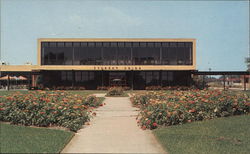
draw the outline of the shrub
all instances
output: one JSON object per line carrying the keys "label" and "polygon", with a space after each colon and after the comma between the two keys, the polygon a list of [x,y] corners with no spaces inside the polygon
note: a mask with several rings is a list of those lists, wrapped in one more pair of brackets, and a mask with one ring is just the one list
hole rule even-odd
{"label": "shrub", "polygon": [[161,90],[163,88],[160,86],[149,86],[144,89],[148,90]]}
{"label": "shrub", "polygon": [[10,122],[13,124],[31,125],[48,127],[46,126],[60,126],[68,128],[72,131],[76,131],[80,129],[82,125],[90,119],[90,113],[93,108],[100,106],[101,102],[94,96],[82,97],[84,96],[69,93],[62,91],[53,91],[55,92],[47,91],[33,91],[26,94],[16,93],[12,95],[8,96],[0,96],[0,121]]}
{"label": "shrub", "polygon": [[212,119],[218,117],[224,117],[243,114],[248,114],[250,111],[250,98],[248,95],[244,94],[214,90],[191,90],[187,91],[153,92],[142,93],[135,95],[131,98],[132,104],[140,108],[140,112],[138,116],[138,124],[144,129],[153,129],[159,126],[166,126],[179,124],[183,124],[189,122],[207,119]]}
{"label": "shrub", "polygon": [[122,87],[113,87],[109,88],[109,89],[107,93],[107,96],[121,96],[125,93],[124,92]]}
{"label": "shrub", "polygon": [[110,87],[103,86],[99,86],[98,85],[97,90],[108,90],[109,88]]}

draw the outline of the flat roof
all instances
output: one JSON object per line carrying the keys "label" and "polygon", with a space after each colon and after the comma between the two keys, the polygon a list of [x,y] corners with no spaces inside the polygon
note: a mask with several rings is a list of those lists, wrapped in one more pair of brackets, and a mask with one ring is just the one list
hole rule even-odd
{"label": "flat roof", "polygon": [[93,42],[179,42],[177,41],[182,42],[191,41],[193,42],[197,40],[193,38],[39,38],[38,40],[39,42],[44,41],[50,41],[67,42],[73,42],[71,41],[79,42],[81,41],[86,42],[84,41]]}
{"label": "flat roof", "polygon": [[101,70],[108,71],[128,71],[133,70],[138,71],[157,70],[184,70],[195,70],[195,67],[192,65],[1,65],[0,67],[0,71],[7,72],[24,72],[46,70],[65,70],[88,71],[103,71]]}
{"label": "flat roof", "polygon": [[250,72],[246,71],[193,71],[192,74],[199,75],[250,75]]}

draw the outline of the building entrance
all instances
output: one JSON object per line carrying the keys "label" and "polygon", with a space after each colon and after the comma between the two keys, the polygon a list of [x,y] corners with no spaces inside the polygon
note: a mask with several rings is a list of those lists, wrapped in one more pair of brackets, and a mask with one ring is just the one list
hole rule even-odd
{"label": "building entrance", "polygon": [[112,86],[127,86],[126,76],[126,72],[109,72],[109,85]]}

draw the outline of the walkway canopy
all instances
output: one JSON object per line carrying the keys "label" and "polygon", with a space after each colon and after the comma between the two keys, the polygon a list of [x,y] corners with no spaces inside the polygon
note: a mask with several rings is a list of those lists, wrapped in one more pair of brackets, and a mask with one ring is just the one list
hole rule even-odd
{"label": "walkway canopy", "polygon": [[16,78],[8,75],[1,77],[0,80],[16,80]]}
{"label": "walkway canopy", "polygon": [[193,75],[203,75],[203,84],[204,82],[204,77],[207,75],[222,75],[223,77],[224,87],[224,91],[226,87],[225,88],[226,77],[224,76],[229,75],[242,75],[244,80],[244,90],[246,90],[246,81],[248,77],[249,79],[250,73],[249,71],[197,71],[199,70],[191,72]]}

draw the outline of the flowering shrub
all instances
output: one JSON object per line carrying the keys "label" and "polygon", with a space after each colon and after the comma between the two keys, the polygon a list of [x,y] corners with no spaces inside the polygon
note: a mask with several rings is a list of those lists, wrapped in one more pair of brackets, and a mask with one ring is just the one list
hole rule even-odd
{"label": "flowering shrub", "polygon": [[60,126],[68,128],[72,131],[76,131],[80,129],[82,125],[90,119],[90,114],[94,107],[102,106],[102,102],[94,96],[90,96],[84,97],[83,96],[62,91],[33,91],[26,94],[16,93],[12,95],[8,96],[0,96],[0,121],[10,122],[13,124],[31,125],[38,126]]}
{"label": "flowering shrub", "polygon": [[159,126],[166,126],[186,123],[189,122],[207,119],[212,119],[218,117],[223,117],[235,115],[246,114],[250,112],[250,97],[245,94],[241,93],[236,93],[227,91],[207,90],[190,90],[188,91],[169,91],[165,92],[161,91],[157,92],[151,92],[135,94],[131,97],[131,101],[133,105],[139,107],[141,111],[138,116],[138,124],[144,129],[153,129]]}
{"label": "flowering shrub", "polygon": [[[103,86],[99,86],[98,85],[97,90],[108,90],[113,87]],[[130,90],[131,88],[127,86],[120,87],[124,90]]]}
{"label": "flowering shrub", "polygon": [[121,87],[113,87],[109,88],[109,89],[107,93],[107,96],[120,96],[124,94],[123,88]]}
{"label": "flowering shrub", "polygon": [[144,89],[149,90],[161,90],[163,88],[160,86],[148,86]]}

